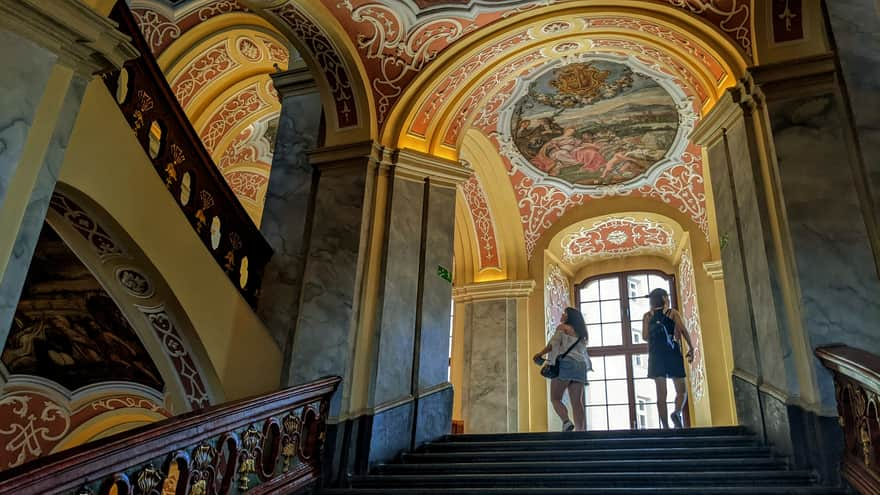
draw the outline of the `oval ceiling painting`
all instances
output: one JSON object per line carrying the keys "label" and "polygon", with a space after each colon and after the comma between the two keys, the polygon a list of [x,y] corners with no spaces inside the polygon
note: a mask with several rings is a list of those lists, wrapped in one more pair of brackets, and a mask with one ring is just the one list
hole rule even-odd
{"label": "oval ceiling painting", "polygon": [[564,65],[545,72],[529,83],[525,92],[514,104],[510,120],[510,138],[516,149],[541,176],[554,178],[574,186],[607,186],[627,182],[646,173],[653,165],[664,159],[675,142],[679,129],[679,117],[676,102],[667,90],[650,77],[634,71],[625,64],[607,60],[589,60]]}

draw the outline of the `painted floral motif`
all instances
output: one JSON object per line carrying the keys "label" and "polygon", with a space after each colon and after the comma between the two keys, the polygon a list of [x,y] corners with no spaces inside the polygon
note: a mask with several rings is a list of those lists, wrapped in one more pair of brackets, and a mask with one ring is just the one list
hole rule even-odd
{"label": "painted floral motif", "polygon": [[171,83],[172,90],[183,108],[187,107],[194,97],[215,78],[224,72],[234,70],[240,66],[230,57],[227,47],[227,42],[224,40],[208,48],[193,60]]}
{"label": "painted floral motif", "polygon": [[689,364],[690,372],[690,383],[695,400],[701,400],[705,393],[705,369],[698,302],[697,298],[695,277],[692,257],[689,249],[684,249],[681,258],[678,269],[678,281],[682,314],[687,329],[696,348],[693,362]]}
{"label": "painted floral motif", "polygon": [[489,268],[500,268],[500,263],[496,241],[494,222],[485,193],[478,179],[473,175],[469,180],[461,185],[461,190],[470,209],[480,256],[480,271]]}
{"label": "painted floral motif", "polygon": [[547,275],[545,283],[545,294],[544,298],[545,312],[545,333],[548,341],[559,324],[564,311],[571,303],[570,289],[568,280],[558,265],[552,263],[547,266]]}
{"label": "painted floral motif", "polygon": [[561,244],[564,262],[575,263],[594,258],[598,259],[649,254],[660,254],[671,255],[674,251],[675,241],[673,232],[668,226],[649,219],[638,220],[630,217],[604,219],[588,226],[583,227],[563,237]]}
{"label": "painted floral motif", "polygon": [[258,83],[253,84],[244,88],[224,102],[216,112],[203,127],[200,136],[207,150],[211,153],[215,152],[220,140],[235,126],[254,113],[269,107],[269,103],[263,100],[258,91]]}

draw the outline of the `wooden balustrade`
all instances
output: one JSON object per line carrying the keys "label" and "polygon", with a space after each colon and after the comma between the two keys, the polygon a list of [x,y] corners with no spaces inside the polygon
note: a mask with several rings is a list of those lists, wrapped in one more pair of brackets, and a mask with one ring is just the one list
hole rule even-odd
{"label": "wooden balustrade", "polygon": [[206,495],[292,493],[318,481],[329,399],[341,381],[337,376],[263,396],[238,401],[175,417],[64,451],[0,473],[0,495],[38,495],[59,494],[82,495]]}
{"label": "wooden balustrade", "polygon": [[840,425],[843,429],[845,438],[845,450],[841,467],[841,473],[848,482],[863,495],[880,495],[880,357],[861,350],[845,346],[830,346],[817,349],[815,354],[834,375]]}
{"label": "wooden balustrade", "polygon": [[273,253],[271,248],[238,200],[210,156],[167,82],[125,1],[118,1],[111,14],[111,18],[118,22],[121,31],[131,37],[141,56],[126,63],[122,70],[104,74],[104,81],[157,172],[197,234],[213,257],[252,306],[256,304],[265,267]]}

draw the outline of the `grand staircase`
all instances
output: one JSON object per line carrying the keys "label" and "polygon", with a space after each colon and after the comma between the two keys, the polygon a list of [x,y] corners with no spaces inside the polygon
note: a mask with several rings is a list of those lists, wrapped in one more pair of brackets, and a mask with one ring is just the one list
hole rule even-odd
{"label": "grand staircase", "polygon": [[756,437],[738,427],[660,430],[647,430],[606,432],[510,434],[448,436],[439,441],[426,444],[417,452],[402,455],[396,462],[377,466],[370,475],[352,478],[350,488],[323,490],[324,495],[383,494],[471,494],[475,495],[504,494],[632,494],[750,494],[841,494],[846,492],[819,486],[812,472],[791,469],[786,458],[777,456]]}

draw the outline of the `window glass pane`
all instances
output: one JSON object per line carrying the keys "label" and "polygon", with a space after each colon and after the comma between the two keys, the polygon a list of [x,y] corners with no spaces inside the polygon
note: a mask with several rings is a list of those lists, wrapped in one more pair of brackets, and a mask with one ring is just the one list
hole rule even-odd
{"label": "window glass pane", "polygon": [[632,298],[646,296],[649,292],[647,275],[631,275],[627,277],[627,297]]}
{"label": "window glass pane", "polygon": [[623,344],[622,329],[622,325],[619,323],[615,323],[611,324],[602,324],[602,337],[604,346],[617,346]]}
{"label": "window glass pane", "polygon": [[587,408],[586,420],[587,418],[587,430],[607,430],[608,428],[607,410],[605,406],[591,406]]}
{"label": "window glass pane", "polygon": [[619,300],[614,300],[610,301],[603,301],[601,304],[601,322],[617,322],[622,321],[621,318],[620,304]]}
{"label": "window glass pane", "polygon": [[599,280],[600,290],[600,296],[602,300],[616,299],[620,299],[619,288],[619,282],[617,277],[612,277]]}
{"label": "window glass pane", "polygon": [[587,374],[590,381],[597,380],[605,380],[605,368],[604,357],[599,356],[597,357],[592,357],[591,359],[593,371]]}
{"label": "window glass pane", "polygon": [[588,343],[588,347],[599,347],[603,346],[602,339],[601,325],[588,325],[587,328],[589,339]]}
{"label": "window glass pane", "polygon": [[601,303],[595,302],[591,303],[586,303],[581,305],[581,312],[583,313],[585,320],[587,324],[595,323],[599,323],[601,321],[600,304]]}
{"label": "window glass pane", "polygon": [[629,406],[626,405],[622,406],[608,406],[609,425],[609,429],[618,430],[630,429],[630,411]]}
{"label": "window glass pane", "polygon": [[624,404],[629,404],[628,385],[628,380],[610,380],[606,382],[607,396],[607,400],[609,404],[614,404],[619,405]]}
{"label": "window glass pane", "polygon": [[599,281],[591,281],[585,286],[581,289],[580,294],[581,301],[587,302],[590,301],[595,301],[599,300]]}
{"label": "window glass pane", "polygon": [[657,402],[656,390],[656,386],[653,380],[647,379],[638,379],[634,381],[635,391],[637,402],[640,400],[653,404]]}
{"label": "window glass pane", "polygon": [[643,297],[639,298],[631,299],[627,302],[629,302],[630,319],[640,321],[646,312],[648,312],[650,308],[650,304],[648,299]]}
{"label": "window glass pane", "polygon": [[591,379],[590,385],[586,387],[586,405],[603,405],[607,403],[606,386],[605,381],[596,381]]}
{"label": "window glass pane", "polygon": [[664,277],[654,274],[648,275],[649,285],[649,289],[652,290],[657,288],[661,288],[665,289],[669,293],[671,293],[670,287],[669,280]]}
{"label": "window glass pane", "polygon": [[627,358],[623,355],[618,355],[616,356],[606,356],[605,361],[606,375],[608,379],[623,379],[627,378],[627,373],[625,359]]}
{"label": "window glass pane", "polygon": [[636,354],[632,356],[633,362],[633,378],[638,379],[647,377],[648,361],[648,354]]}
{"label": "window glass pane", "polygon": [[642,321],[640,320],[638,321],[632,321],[631,324],[631,340],[633,344],[641,344],[645,343],[642,332]]}

